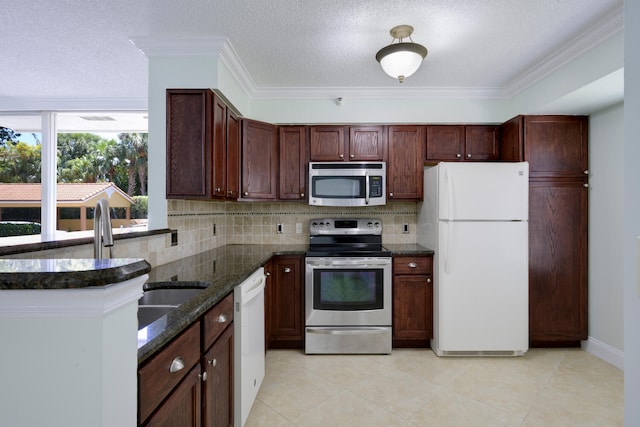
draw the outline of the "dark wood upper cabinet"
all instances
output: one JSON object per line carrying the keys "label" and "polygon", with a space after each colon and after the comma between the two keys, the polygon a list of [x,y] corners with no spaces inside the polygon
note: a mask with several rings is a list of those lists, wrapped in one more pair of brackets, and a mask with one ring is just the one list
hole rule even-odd
{"label": "dark wood upper cabinet", "polygon": [[503,161],[507,161],[514,162],[523,161],[524,157],[524,145],[523,140],[524,120],[524,116],[518,116],[511,119],[499,126],[500,152],[500,159]]}
{"label": "dark wood upper cabinet", "polygon": [[466,126],[458,125],[429,125],[427,129],[426,160],[431,161],[481,161],[498,160],[500,154],[499,150],[498,127],[491,125],[470,125]]}
{"label": "dark wood upper cabinet", "polygon": [[226,137],[227,143],[226,152],[227,156],[226,167],[226,198],[235,200],[240,197],[240,177],[241,123],[240,118],[227,108],[227,115],[226,119],[227,129]]}
{"label": "dark wood upper cabinet", "polygon": [[337,161],[348,160],[345,154],[345,127],[341,126],[312,126],[309,128],[310,140],[310,161]]}
{"label": "dark wood upper cabinet", "polygon": [[383,161],[385,157],[384,126],[353,126],[355,127],[322,125],[309,127],[310,143],[310,161]]}
{"label": "dark wood upper cabinet", "polygon": [[213,94],[210,90],[187,89],[167,89],[166,97],[166,198],[196,199],[208,199],[212,197],[212,113]]}
{"label": "dark wood upper cabinet", "polygon": [[279,168],[279,189],[278,198],[281,200],[305,200],[306,169],[307,157],[306,130],[304,126],[284,126],[279,128],[279,164],[283,166]]}
{"label": "dark wood upper cabinet", "polygon": [[425,131],[425,126],[400,125],[388,127],[388,139],[387,186],[388,200],[422,200],[423,190]]}
{"label": "dark wood upper cabinet", "polygon": [[226,198],[226,192],[227,178],[226,174],[227,170],[226,164],[227,160],[227,143],[226,139],[227,133],[227,108],[223,101],[214,95],[212,111],[213,121],[213,196],[220,198]]}
{"label": "dark wood upper cabinet", "polygon": [[588,118],[584,116],[524,116],[524,159],[530,163],[531,176],[577,176],[584,175],[588,169]]}
{"label": "dark wood upper cabinet", "polygon": [[266,199],[275,200],[278,192],[276,187],[278,168],[276,126],[271,124],[247,119],[242,119],[242,199]]}
{"label": "dark wood upper cabinet", "polygon": [[349,160],[354,161],[381,161],[385,158],[384,151],[383,130],[383,126],[365,126],[361,127],[349,127]]}

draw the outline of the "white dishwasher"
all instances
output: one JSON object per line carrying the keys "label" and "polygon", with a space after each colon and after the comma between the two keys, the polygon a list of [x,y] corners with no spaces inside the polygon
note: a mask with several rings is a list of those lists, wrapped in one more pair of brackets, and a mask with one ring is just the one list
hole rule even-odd
{"label": "white dishwasher", "polygon": [[261,267],[248,278],[234,289],[234,426],[243,427],[246,421],[264,377],[265,371],[265,353],[264,294],[265,282],[264,269]]}

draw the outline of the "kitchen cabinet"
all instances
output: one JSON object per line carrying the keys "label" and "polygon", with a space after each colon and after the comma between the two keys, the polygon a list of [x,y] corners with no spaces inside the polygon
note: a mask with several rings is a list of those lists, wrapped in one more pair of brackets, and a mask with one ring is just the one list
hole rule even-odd
{"label": "kitchen cabinet", "polygon": [[270,314],[268,320],[271,333],[270,348],[303,348],[304,340],[304,302],[303,279],[303,257],[296,255],[274,256],[271,261],[272,265],[271,272],[271,289],[269,293],[271,298],[270,307]]}
{"label": "kitchen cabinet", "polygon": [[284,126],[279,128],[279,164],[283,166],[279,168],[279,185],[278,200],[305,200],[305,193],[307,169],[306,171],[307,157],[306,130],[304,126]]}
{"label": "kitchen cabinet", "polygon": [[384,126],[332,126],[309,126],[310,144],[310,161],[383,161],[385,157]]}
{"label": "kitchen cabinet", "polygon": [[145,426],[233,426],[233,292],[212,308],[139,368],[138,381],[139,385],[138,408],[139,425]]}
{"label": "kitchen cabinet", "polygon": [[409,256],[393,256],[393,347],[429,347],[430,340],[433,336],[433,286],[432,267],[433,259],[432,255],[413,255]]}
{"label": "kitchen cabinet", "polygon": [[276,127],[272,124],[246,119],[242,119],[242,184],[242,199],[275,200],[277,196],[277,181],[278,165]]}
{"label": "kitchen cabinet", "polygon": [[222,100],[209,89],[168,89],[166,103],[167,125],[166,194],[167,198],[193,199],[237,198],[239,160],[237,144],[239,136],[238,119]]}
{"label": "kitchen cabinet", "polygon": [[499,146],[499,127],[491,125],[470,125],[466,126],[458,125],[429,125],[427,128],[426,161],[485,161],[498,160],[500,155]]}
{"label": "kitchen cabinet", "polygon": [[581,340],[587,339],[588,231],[588,118],[583,116],[518,116],[502,125],[501,131],[503,154],[507,160],[528,160],[530,167],[529,211],[529,327],[530,343],[532,347],[567,345],[578,346]]}
{"label": "kitchen cabinet", "polygon": [[[183,417],[184,423],[179,423],[174,425],[201,425],[193,423],[194,411],[198,413],[196,418],[200,419],[200,385],[193,384],[201,382],[193,377],[192,373],[200,374],[200,367],[196,366],[200,358],[200,323],[196,322],[178,336],[162,350],[139,368],[138,381],[139,385],[138,418],[141,425],[161,425],[162,419],[157,414],[176,410],[175,417]],[[183,380],[188,381],[188,385],[175,388]],[[160,404],[169,397],[171,398],[164,404]],[[155,416],[149,417],[155,412]]]}
{"label": "kitchen cabinet", "polygon": [[203,427],[224,426],[233,426],[233,417],[234,413],[233,402],[233,338],[233,293],[231,293],[212,308],[202,318],[203,349],[202,370],[207,374],[203,386],[202,401]]}
{"label": "kitchen cabinet", "polygon": [[420,201],[423,197],[423,189],[425,133],[425,126],[400,125],[398,126],[388,126],[387,194],[389,200]]}

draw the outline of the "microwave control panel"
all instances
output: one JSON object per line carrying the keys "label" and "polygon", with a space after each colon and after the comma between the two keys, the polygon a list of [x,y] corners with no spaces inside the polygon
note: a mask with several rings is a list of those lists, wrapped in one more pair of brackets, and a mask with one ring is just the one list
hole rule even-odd
{"label": "microwave control panel", "polygon": [[383,195],[383,184],[382,186],[383,181],[381,176],[370,176],[369,179],[370,188],[369,189],[369,196],[372,197],[382,197]]}

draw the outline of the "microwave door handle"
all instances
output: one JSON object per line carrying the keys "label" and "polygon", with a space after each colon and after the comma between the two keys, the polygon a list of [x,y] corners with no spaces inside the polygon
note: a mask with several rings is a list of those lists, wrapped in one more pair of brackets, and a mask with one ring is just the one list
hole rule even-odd
{"label": "microwave door handle", "polygon": [[370,193],[369,192],[369,175],[368,171],[366,172],[365,173],[365,204],[369,204]]}

